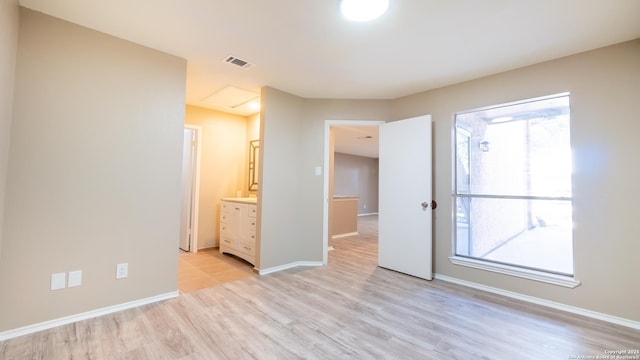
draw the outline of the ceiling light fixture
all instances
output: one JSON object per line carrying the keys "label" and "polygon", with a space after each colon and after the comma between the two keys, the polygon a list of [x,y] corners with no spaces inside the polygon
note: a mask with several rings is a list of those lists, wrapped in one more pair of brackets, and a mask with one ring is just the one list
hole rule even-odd
{"label": "ceiling light fixture", "polygon": [[349,20],[362,22],[365,21],[369,21],[377,18],[384,14],[388,8],[389,2],[388,0],[340,0],[340,9],[343,15]]}
{"label": "ceiling light fixture", "polygon": [[255,100],[257,101],[253,101],[248,104],[249,108],[253,110],[259,110],[260,108],[260,104],[259,100]]}

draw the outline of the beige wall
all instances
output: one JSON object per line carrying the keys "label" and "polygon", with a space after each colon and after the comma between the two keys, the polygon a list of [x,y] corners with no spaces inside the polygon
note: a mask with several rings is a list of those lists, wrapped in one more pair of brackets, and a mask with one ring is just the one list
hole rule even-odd
{"label": "beige wall", "polygon": [[248,194],[248,183],[245,179],[248,166],[245,160],[248,148],[247,135],[247,117],[235,115],[205,108],[187,105],[185,119],[186,124],[202,126],[199,203],[198,234],[198,249],[219,246],[219,221],[220,199],[226,197],[236,197],[239,191],[243,197]]}
{"label": "beige wall", "polygon": [[[5,210],[4,243],[0,268],[0,331],[175,291],[177,287],[177,256],[180,210],[180,185],[181,151],[184,116],[186,65],[184,60],[35,12],[22,8],[20,14],[19,36]],[[50,291],[50,274],[82,269],[82,287]],[[129,278],[115,280],[116,263],[129,263]]]}
{"label": "beige wall", "polygon": [[249,141],[255,140],[260,138],[260,114],[258,113],[247,117],[247,136],[246,140],[248,144]]}
{"label": "beige wall", "polygon": [[334,195],[358,196],[357,214],[377,213],[378,209],[378,159],[339,153],[335,153],[334,162]]}
{"label": "beige wall", "polygon": [[[640,182],[640,169],[638,165],[640,123],[637,119],[640,110],[640,39],[630,42],[552,61],[432,91],[425,92],[394,101],[394,118],[404,118],[430,112],[434,121],[434,192],[439,205],[434,217],[435,239],[435,272],[440,274],[620,317],[640,321],[640,273],[638,266],[640,224],[637,220],[637,205],[640,201],[640,192],[635,190]],[[573,191],[574,197],[574,218],[575,276],[583,285],[572,289],[512,277],[450,264],[448,257],[452,254],[451,195],[451,132],[453,115],[458,111],[557,93],[571,91],[571,138],[574,157]]]}
{"label": "beige wall", "polygon": [[6,181],[8,161],[12,115],[13,93],[15,65],[17,49],[19,14],[19,7],[16,0],[0,0],[0,80],[0,122],[0,263],[2,252],[2,241],[5,195]]}
{"label": "beige wall", "polygon": [[266,87],[262,89],[261,138],[260,161],[263,169],[259,178],[258,203],[258,212],[259,216],[257,225],[258,241],[257,247],[259,252],[256,267],[261,270],[297,261],[309,260],[308,253],[304,248],[304,240],[300,238],[303,231],[300,221],[302,207],[299,197],[303,187],[300,181],[301,163],[303,159],[300,152],[301,142],[300,135],[301,131],[302,99],[278,90]]}

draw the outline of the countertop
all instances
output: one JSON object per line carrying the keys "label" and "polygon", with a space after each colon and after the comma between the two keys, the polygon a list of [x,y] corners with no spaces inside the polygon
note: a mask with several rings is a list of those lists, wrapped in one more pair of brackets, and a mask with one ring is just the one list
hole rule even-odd
{"label": "countertop", "polygon": [[233,198],[223,198],[220,200],[227,201],[241,203],[252,204],[256,204],[257,202],[257,198],[255,197],[237,197]]}
{"label": "countertop", "polygon": [[341,195],[334,195],[333,198],[333,200],[358,200],[359,198],[359,196]]}

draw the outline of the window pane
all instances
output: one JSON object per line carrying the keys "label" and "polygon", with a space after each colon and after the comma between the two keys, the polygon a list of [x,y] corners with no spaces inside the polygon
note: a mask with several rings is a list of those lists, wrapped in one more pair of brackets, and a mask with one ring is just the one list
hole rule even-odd
{"label": "window pane", "polygon": [[572,207],[571,201],[527,200],[519,199],[494,199],[458,197],[456,209],[456,255],[471,257],[569,275],[573,275]]}
{"label": "window pane", "polygon": [[572,160],[570,142],[570,121],[568,96],[533,102],[529,102],[456,115],[456,194],[466,194],[520,196],[571,197],[571,184]]}

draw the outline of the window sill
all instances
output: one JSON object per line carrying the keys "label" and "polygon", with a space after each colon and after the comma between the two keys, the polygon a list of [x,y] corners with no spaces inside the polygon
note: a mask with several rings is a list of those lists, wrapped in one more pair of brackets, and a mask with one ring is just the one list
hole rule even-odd
{"label": "window sill", "polygon": [[456,256],[453,256],[448,258],[453,264],[458,265],[504,274],[518,277],[547,283],[570,288],[576,288],[581,282],[572,277],[547,273],[545,272],[521,268],[502,264],[493,263],[485,261]]}

